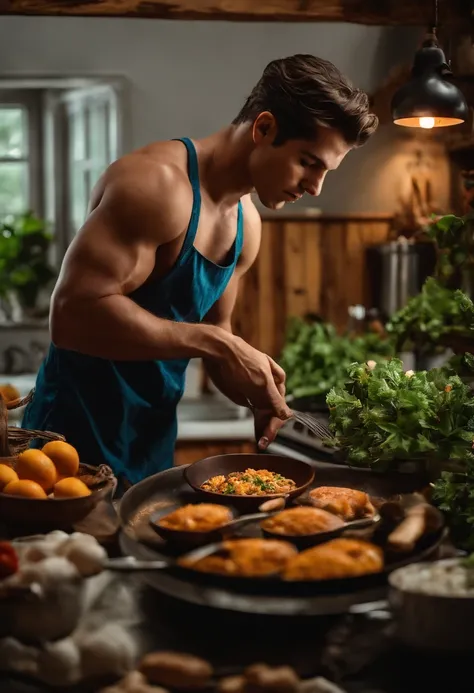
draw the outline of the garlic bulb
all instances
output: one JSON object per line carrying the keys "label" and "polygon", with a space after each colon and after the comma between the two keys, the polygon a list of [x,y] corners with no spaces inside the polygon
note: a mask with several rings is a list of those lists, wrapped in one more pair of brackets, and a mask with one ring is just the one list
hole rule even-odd
{"label": "garlic bulb", "polygon": [[91,536],[79,533],[75,533],[60,545],[57,550],[58,555],[63,556],[74,565],[82,577],[88,577],[100,573],[103,569],[104,562],[107,558],[107,554],[104,548]]}

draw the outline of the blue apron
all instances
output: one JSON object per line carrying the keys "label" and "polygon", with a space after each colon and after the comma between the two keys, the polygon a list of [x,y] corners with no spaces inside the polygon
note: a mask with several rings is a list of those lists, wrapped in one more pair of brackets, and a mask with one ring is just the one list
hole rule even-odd
{"label": "blue apron", "polygon": [[[84,462],[95,465],[102,463],[110,465],[116,475],[135,483],[148,476],[172,466],[177,429],[176,409],[185,388],[185,373],[189,359],[158,361],[112,361],[57,348],[51,343],[47,356],[38,373],[34,398],[25,411],[22,426],[29,429],[50,430],[63,434],[68,442],[75,446]],[[193,143],[187,138],[181,138],[188,152],[188,171],[193,193],[193,207],[189,225],[179,257],[167,275],[140,287],[129,296],[135,303],[157,316],[178,322],[199,323],[222,295],[235,269],[243,244],[243,216],[241,202],[238,206],[237,232],[226,266],[217,265],[201,255],[194,245],[200,214],[201,200],[197,154]]]}

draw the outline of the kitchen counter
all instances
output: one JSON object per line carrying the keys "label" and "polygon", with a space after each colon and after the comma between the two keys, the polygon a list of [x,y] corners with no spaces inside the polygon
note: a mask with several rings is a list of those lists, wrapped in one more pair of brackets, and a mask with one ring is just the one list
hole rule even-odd
{"label": "kitchen counter", "polygon": [[216,421],[178,421],[178,432],[177,441],[200,440],[253,440],[254,436],[254,431],[253,418],[249,418],[244,419]]}

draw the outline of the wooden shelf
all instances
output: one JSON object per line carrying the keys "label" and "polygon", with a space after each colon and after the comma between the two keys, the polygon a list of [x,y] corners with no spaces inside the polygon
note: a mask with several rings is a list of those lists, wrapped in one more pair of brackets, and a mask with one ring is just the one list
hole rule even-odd
{"label": "wooden shelf", "polygon": [[[425,26],[433,12],[433,0],[387,0],[375,2],[371,0],[278,0],[69,0],[0,0],[0,14],[29,15],[114,16],[183,20],[283,21],[288,22],[348,22],[366,25],[407,26]],[[470,16],[468,4],[463,0],[439,0],[439,12],[443,25],[468,24]]]}

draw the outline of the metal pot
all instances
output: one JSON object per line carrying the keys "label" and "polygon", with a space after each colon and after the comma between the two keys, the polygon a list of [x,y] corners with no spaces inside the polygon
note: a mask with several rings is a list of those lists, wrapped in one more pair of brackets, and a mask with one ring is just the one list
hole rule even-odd
{"label": "metal pot", "polygon": [[[418,563],[398,569],[389,575],[389,602],[394,614],[395,628],[395,637],[405,645],[423,651],[434,651],[456,653],[474,652],[474,630],[470,627],[474,617],[474,596],[444,596],[409,590],[404,587],[404,579],[407,573],[424,569],[427,563]],[[436,562],[440,565],[454,565],[460,561],[457,557]]]}

